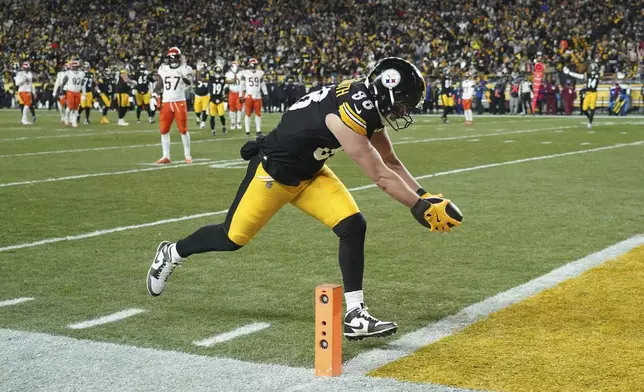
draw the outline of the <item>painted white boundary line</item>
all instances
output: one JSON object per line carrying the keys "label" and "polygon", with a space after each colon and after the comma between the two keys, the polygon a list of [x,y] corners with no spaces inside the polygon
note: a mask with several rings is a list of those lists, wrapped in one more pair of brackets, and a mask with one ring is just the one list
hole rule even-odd
{"label": "painted white boundary line", "polygon": [[[46,151],[12,154],[0,155],[0,158],[36,156],[71,153],[80,152],[100,151],[122,149],[127,149],[151,147],[160,147],[161,143],[154,143],[150,144],[142,144],[123,146],[112,146],[88,148],[79,149],[59,150]],[[216,139],[206,139],[194,141],[191,141],[191,144],[218,142],[233,140],[247,139],[247,137],[234,137],[236,138]],[[170,144],[182,144],[182,142],[173,142]]]}
{"label": "painted white boundary line", "polygon": [[[56,237],[33,242],[0,247],[0,252],[32,247],[52,243],[82,239],[128,230],[194,219],[226,213],[229,210],[220,210],[222,211],[209,212],[176,218],[172,218],[153,222],[96,231],[82,234],[63,237]],[[413,177],[417,180],[440,176],[472,171],[489,168],[509,165],[526,162],[550,159],[567,156],[583,154],[600,151],[640,145],[644,144],[644,140],[635,142],[602,147],[534,157],[502,162],[489,164],[434,173]],[[348,191],[353,192],[376,187],[375,183],[363,186],[351,188]]]}
{"label": "painted white boundary line", "polygon": [[32,297],[21,297],[19,298],[12,299],[10,300],[0,301],[0,307],[10,306],[18,304],[25,302],[34,300],[34,298]]}
{"label": "painted white boundary line", "polygon": [[112,172],[94,173],[60,177],[55,177],[37,180],[17,181],[19,182],[0,183],[0,188],[5,187],[28,185],[33,185],[43,183],[63,181],[105,176],[110,176],[143,172],[151,171],[172,169],[189,167],[205,165],[220,162],[229,162],[229,160],[222,161],[217,161],[195,162],[191,164],[165,165],[157,165],[153,167],[134,169]]}
{"label": "painted white boundary line", "polygon": [[0,139],[0,142],[11,141],[23,141],[30,140],[47,139],[66,138],[79,137],[92,136],[115,135],[127,134],[148,133],[160,132],[157,130],[137,130],[135,131],[115,131],[95,132],[91,132],[71,134],[50,135],[34,136],[26,136],[11,138]]}
{"label": "painted white boundary line", "polygon": [[194,219],[227,213],[228,210],[222,210],[220,211],[203,213],[176,218],[167,219],[141,224],[126,226],[103,230],[99,230],[92,232],[77,235],[73,235],[62,237],[58,237],[46,239],[30,243],[8,246],[0,248],[0,252],[32,247],[64,241],[70,241],[94,237],[100,236],[117,232],[148,227]]}
{"label": "painted white boundary line", "polygon": [[291,367],[277,364],[252,363],[228,358],[204,356],[180,352],[139,347],[30,332],[9,330],[0,328],[0,351],[3,357],[1,368],[4,377],[0,378],[0,391],[27,391],[50,392],[74,391],[111,392],[139,392],[144,391],[167,392],[187,391],[194,392],[210,392],[214,391],[237,392],[259,391],[264,392],[283,392],[301,390],[302,384],[311,384],[305,391],[310,392],[355,391],[394,392],[464,392],[460,389],[359,376],[316,379],[312,369]]}
{"label": "painted white boundary line", "polygon": [[412,353],[422,347],[435,342],[453,334],[499,310],[528,298],[571,278],[577,277],[587,270],[613,259],[639,246],[644,245],[644,235],[638,235],[555,269],[548,273],[521,285],[469,306],[454,315],[446,317],[421,329],[404,335],[381,349],[375,349],[359,355],[351,360],[345,365],[344,370],[347,374],[363,374]]}
{"label": "painted white boundary line", "polygon": [[[4,370],[8,370],[8,380],[0,379],[0,389],[49,391],[72,390],[111,391],[134,391],[154,389],[159,392],[174,392],[178,390],[203,391],[223,390],[231,392],[255,390],[260,391],[326,391],[367,390],[382,392],[463,392],[468,390],[432,384],[407,383],[389,379],[365,377],[364,373],[414,351],[418,348],[452,334],[492,313],[578,275],[588,269],[615,258],[644,243],[644,235],[638,235],[571,263],[567,264],[531,281],[489,298],[417,331],[407,334],[382,349],[368,351],[347,362],[342,376],[333,378],[314,378],[312,369],[290,367],[276,364],[257,364],[226,358],[207,357],[181,352],[143,348],[119,344],[82,340],[39,333],[0,329],[0,350],[7,359]],[[158,366],[159,363],[172,363],[174,366]]]}
{"label": "painted white boundary line", "polygon": [[133,316],[142,313],[146,310],[131,308],[133,309],[128,309],[115,313],[109,315],[86,321],[76,323],[66,326],[71,329],[84,329],[89,328],[108,323],[116,322]]}
{"label": "painted white boundary line", "polygon": [[[80,179],[103,176],[130,174],[146,171],[158,170],[170,168],[167,165],[158,167],[145,169],[134,169],[122,171],[85,174],[61,177],[57,177],[35,180],[30,180],[4,183],[0,183],[0,188],[4,187],[28,185],[32,185],[44,183]],[[468,135],[449,137],[411,140],[394,142],[393,145],[422,143],[440,141],[447,141],[463,139],[468,139],[474,137],[478,137],[495,136],[508,134],[527,133],[559,129],[576,128],[572,126],[566,127],[544,128],[535,129],[503,132],[498,132],[486,134]],[[230,167],[230,162],[243,162],[240,159],[211,162],[215,164],[224,163],[222,166],[212,166],[215,168],[226,168]],[[200,164],[195,162],[191,165],[181,165],[173,167],[183,167],[194,166]],[[26,155],[41,154],[39,153],[28,153],[24,154],[18,154],[22,156]],[[106,147],[98,149],[113,149],[116,147]],[[95,149],[83,149],[83,151],[89,151]],[[138,146],[127,146],[123,148],[136,147]],[[154,146],[158,146],[156,143]]]}
{"label": "painted white boundary line", "polygon": [[222,334],[219,334],[209,338],[202,340],[193,342],[194,345],[202,347],[211,347],[219,343],[229,341],[239,337],[263,330],[271,326],[271,323],[259,322],[258,323],[254,323],[243,326]]}

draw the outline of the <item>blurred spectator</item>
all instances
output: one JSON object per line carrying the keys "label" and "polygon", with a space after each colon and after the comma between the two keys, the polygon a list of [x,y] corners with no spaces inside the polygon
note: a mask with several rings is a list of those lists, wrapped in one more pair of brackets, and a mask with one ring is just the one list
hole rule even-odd
{"label": "blurred spectator", "polygon": [[564,111],[566,115],[571,115],[573,110],[575,97],[576,97],[575,87],[570,80],[566,80],[566,86],[562,88],[561,93],[561,97]]}

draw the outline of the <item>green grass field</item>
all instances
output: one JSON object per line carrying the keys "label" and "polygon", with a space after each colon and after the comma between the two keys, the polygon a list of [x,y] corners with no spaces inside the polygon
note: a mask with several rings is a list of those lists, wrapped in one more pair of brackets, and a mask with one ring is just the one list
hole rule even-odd
{"label": "green grass field", "polygon": [[[93,113],[94,124],[76,129],[62,127],[55,112],[42,113],[36,126],[20,127],[18,111],[0,111],[0,223],[0,301],[21,297],[35,297],[32,302],[0,308],[0,327],[261,362],[313,367],[313,292],[318,283],[340,283],[336,236],[317,221],[287,205],[248,246],[237,252],[193,256],[174,273],[163,296],[154,299],[146,293],[145,276],[159,241],[180,239],[203,225],[224,220],[221,214],[42,244],[37,241],[132,226],[228,209],[243,174],[243,164],[219,169],[210,166],[218,161],[239,160],[238,152],[245,139],[241,130],[213,138],[208,130],[191,130],[193,165],[183,165],[179,134],[173,131],[172,155],[177,164],[165,169],[151,165],[162,154],[157,125],[135,124],[129,113],[130,127],[117,129],[113,113],[110,125],[98,125],[98,114]],[[452,116],[452,124],[442,125],[438,117],[420,116],[409,130],[391,133],[398,154],[414,175],[442,174],[420,180],[426,190],[451,198],[464,211],[464,225],[450,234],[431,233],[414,221],[408,210],[374,187],[352,192],[368,222],[366,254],[365,295],[372,315],[399,322],[399,333],[408,333],[465,307],[630,236],[644,232],[644,143],[644,119],[637,117],[615,119],[599,118],[590,133],[582,117],[562,118],[501,117],[475,118],[474,126],[464,127],[460,116]],[[191,343],[254,322],[272,323],[267,329],[205,349]],[[371,183],[343,153],[332,158],[328,164],[350,189]],[[145,308],[146,312],[118,322],[81,330],[68,329],[66,325],[130,308]],[[391,338],[344,343],[344,359],[389,342]],[[263,129],[269,131],[280,117],[265,114]]]}

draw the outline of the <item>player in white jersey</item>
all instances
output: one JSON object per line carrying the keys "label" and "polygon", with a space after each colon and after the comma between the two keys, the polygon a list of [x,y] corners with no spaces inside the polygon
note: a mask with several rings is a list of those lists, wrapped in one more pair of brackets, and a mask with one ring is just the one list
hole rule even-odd
{"label": "player in white jersey", "polygon": [[246,135],[250,136],[250,120],[253,110],[255,114],[256,134],[261,136],[261,120],[262,98],[262,91],[266,96],[267,90],[264,80],[264,70],[258,69],[258,61],[254,58],[249,59],[249,69],[241,72],[241,86],[240,84],[241,95],[245,104],[245,113],[246,111],[245,123]]}
{"label": "player in white jersey", "polygon": [[230,69],[225,75],[226,84],[227,84],[229,92],[228,103],[228,108],[230,115],[231,125],[231,129],[242,129],[241,124],[242,111],[241,96],[239,95],[240,85],[240,74],[239,67],[237,62],[232,62]]}
{"label": "player in white jersey", "polygon": [[78,127],[78,114],[81,101],[81,94],[84,85],[83,80],[86,74],[80,68],[80,63],[77,59],[70,62],[70,68],[66,73],[63,79],[63,87],[66,91],[66,102],[67,108],[66,108],[64,121],[65,125],[70,125],[75,128]]}
{"label": "player in white jersey", "polygon": [[32,99],[33,87],[33,75],[30,70],[30,65],[27,61],[22,64],[22,69],[16,73],[14,80],[15,84],[18,88],[18,93],[20,100],[24,106],[22,110],[22,118],[21,123],[24,125],[28,125],[33,124],[26,119],[30,110],[31,110],[34,122],[36,121],[35,112],[33,109]]}
{"label": "player in white jersey", "polygon": [[60,121],[64,124],[65,116],[65,111],[66,105],[65,92],[63,88],[63,81],[66,74],[69,68],[67,63],[65,63],[62,70],[57,73],[56,79],[53,92],[54,96],[58,98],[58,108],[60,115]]}
{"label": "player in white jersey", "polygon": [[462,101],[464,112],[466,125],[471,125],[473,121],[472,108],[472,100],[474,92],[475,81],[471,78],[471,74],[468,70],[464,74],[464,78],[461,84],[462,96]]}
{"label": "player in white jersey", "polygon": [[192,68],[186,65],[186,60],[177,47],[173,47],[169,49],[167,56],[167,63],[160,66],[156,80],[156,84],[154,89],[153,98],[156,99],[162,91],[163,94],[160,115],[160,128],[163,157],[156,162],[158,164],[168,164],[171,162],[170,155],[170,137],[169,132],[173,121],[175,119],[183,142],[185,162],[188,164],[192,163],[192,159],[190,151],[190,137],[187,126],[187,109],[185,92],[186,88],[192,84]]}

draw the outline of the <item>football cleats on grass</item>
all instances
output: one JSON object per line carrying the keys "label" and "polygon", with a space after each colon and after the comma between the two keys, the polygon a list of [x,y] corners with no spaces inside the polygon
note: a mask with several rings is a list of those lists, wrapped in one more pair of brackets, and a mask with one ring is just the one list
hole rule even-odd
{"label": "football cleats on grass", "polygon": [[452,227],[457,227],[461,225],[463,216],[458,207],[449,200],[438,197],[431,197],[427,199],[420,199],[411,209],[412,214],[420,224],[430,229],[429,231],[450,232]]}
{"label": "football cleats on grass", "polygon": [[368,308],[362,302],[359,307],[356,307],[347,311],[344,321],[344,336],[349,340],[360,340],[366,337],[384,337],[395,333],[397,329],[397,324],[394,322],[389,322],[381,321],[370,315],[367,311]]}

